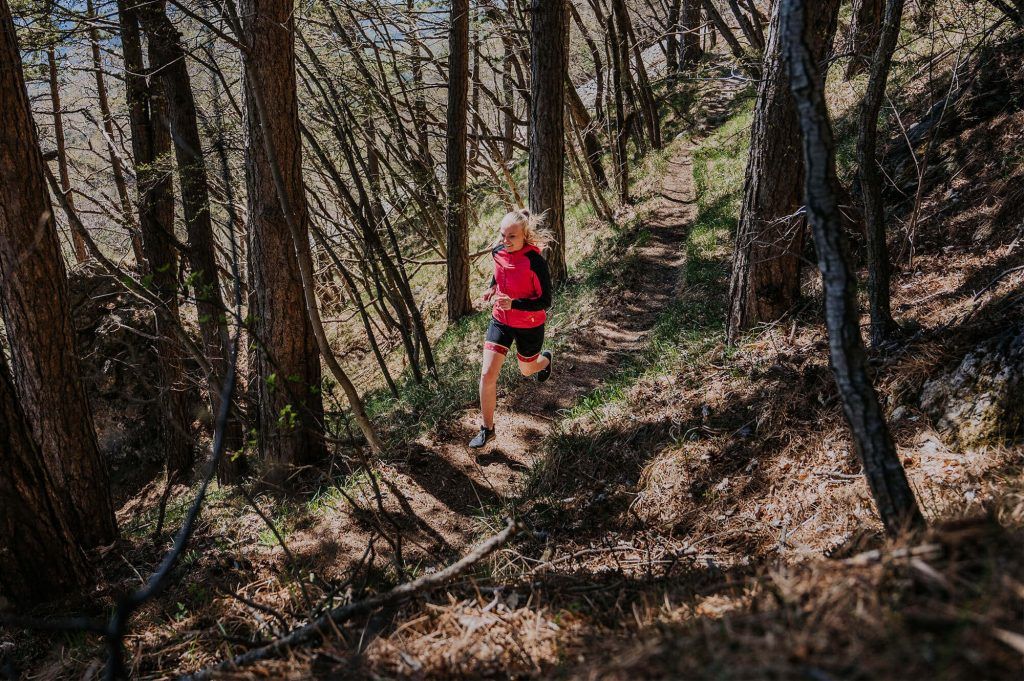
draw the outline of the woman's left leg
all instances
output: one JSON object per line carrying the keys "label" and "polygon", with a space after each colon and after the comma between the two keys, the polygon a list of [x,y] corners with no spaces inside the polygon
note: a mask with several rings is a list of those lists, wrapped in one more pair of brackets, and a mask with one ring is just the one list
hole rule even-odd
{"label": "woman's left leg", "polygon": [[544,324],[534,328],[526,329],[517,329],[515,342],[519,369],[522,375],[529,376],[542,372],[550,366],[550,352],[542,352],[544,337]]}

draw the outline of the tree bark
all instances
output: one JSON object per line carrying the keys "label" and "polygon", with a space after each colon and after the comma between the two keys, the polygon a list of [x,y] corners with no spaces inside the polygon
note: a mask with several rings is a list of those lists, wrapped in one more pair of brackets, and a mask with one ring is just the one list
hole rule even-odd
{"label": "tree bark", "polygon": [[[163,414],[161,439],[167,452],[168,473],[189,475],[194,462],[184,382],[184,371],[180,348],[173,338],[172,326],[180,324],[176,282],[178,242],[174,235],[174,209],[173,182],[169,167],[172,142],[164,121],[167,116],[167,100],[159,81],[147,81],[143,58],[138,9],[127,0],[117,0],[126,73],[125,84],[136,169],[139,221],[149,286],[162,302],[154,311],[157,331],[156,358],[161,385],[159,400]],[[156,61],[150,44],[150,63]]]}
{"label": "tree bark", "polygon": [[861,338],[856,297],[856,278],[848,258],[842,219],[836,198],[839,186],[835,171],[834,143],[823,92],[823,79],[819,74],[820,55],[816,49],[819,30],[804,0],[780,0],[782,18],[783,48],[788,68],[791,91],[797,105],[806,169],[805,187],[808,217],[813,231],[825,293],[825,313],[829,336],[831,365],[856,448],[881,519],[888,533],[893,536],[905,530],[922,528],[925,524],[901,464],[868,373],[866,354]]}
{"label": "tree bark", "polygon": [[529,152],[529,208],[534,215],[546,214],[546,226],[552,233],[555,242],[549,246],[546,257],[552,280],[556,285],[566,278],[564,214],[564,188],[563,181],[565,128],[564,124],[565,98],[564,88],[567,70],[568,30],[566,0],[531,0],[531,30],[530,35],[531,57],[531,88]]}
{"label": "tree bark", "polygon": [[684,69],[697,63],[703,56],[700,39],[700,5],[698,0],[682,0],[680,11],[679,26],[681,33],[679,44],[679,50],[678,61],[680,69]]}
{"label": "tree bark", "polygon": [[666,59],[666,70],[669,78],[677,78],[680,74],[680,40],[686,38],[679,33],[683,28],[680,22],[682,0],[669,0],[667,16]]}
{"label": "tree bark", "polygon": [[[777,320],[791,309],[800,295],[800,256],[805,236],[805,221],[798,213],[802,201],[803,161],[799,145],[799,124],[783,67],[779,27],[779,14],[777,5],[772,18],[765,57],[763,77],[759,85],[751,136],[751,147],[745,175],[744,194],[732,263],[730,287],[730,308],[727,333],[729,342],[735,342],[741,332],[758,323]],[[840,0],[821,0],[808,8],[809,44],[813,58],[821,63],[832,44]]]}
{"label": "tree bark", "polygon": [[32,121],[11,14],[6,0],[0,0],[0,101],[0,305],[7,334],[17,395],[62,506],[68,511],[70,528],[83,546],[89,547],[110,542],[117,536],[106,465],[98,449],[89,402],[82,382],[68,298],[66,269],[60,251],[36,130]]}
{"label": "tree bark", "polygon": [[[31,606],[73,591],[87,583],[89,574],[88,564],[77,543],[58,493],[48,473],[17,399],[3,354],[0,352],[0,451],[4,452],[0,460],[0,603],[6,600],[22,606]],[[0,0],[0,13],[9,18],[5,0]]]}
{"label": "tree bark", "polygon": [[449,321],[454,322],[472,312],[469,290],[469,270],[468,204],[466,195],[467,173],[467,91],[469,75],[469,0],[453,0],[451,6],[449,44],[447,131],[446,165],[447,169],[447,311]]}
{"label": "tree bark", "polygon": [[[320,354],[307,309],[298,256],[270,166],[264,135],[270,138],[284,185],[283,189],[296,226],[308,251],[308,216],[302,181],[294,53],[294,20],[292,3],[266,0],[242,0],[240,10],[249,52],[244,71],[248,140],[246,147],[246,166],[253,287],[256,292],[256,308],[250,311],[258,340],[258,381],[260,421],[259,449],[266,468],[264,477],[273,482],[283,482],[291,467],[318,463],[325,459]],[[257,88],[266,109],[264,121],[255,98]]]}
{"label": "tree bark", "polygon": [[[168,120],[155,122],[162,127],[168,127],[173,141],[185,224],[188,237],[187,257],[191,271],[189,282],[194,291],[202,342],[211,370],[206,379],[212,415],[219,414],[222,389],[228,366],[228,332],[215,252],[216,243],[211,216],[207,171],[199,132],[197,111],[180,35],[166,14],[165,4],[161,1],[139,7],[139,13],[153,56],[152,68],[157,73],[168,103]],[[218,478],[221,482],[234,482],[244,471],[244,458],[231,455],[242,448],[241,422],[236,418],[230,418],[225,433],[225,448],[229,455],[223,456]]]}
{"label": "tree bark", "polygon": [[868,291],[872,344],[879,345],[890,337],[894,326],[890,306],[890,267],[883,207],[881,198],[882,182],[876,157],[878,116],[883,101],[893,53],[898,37],[904,4],[904,0],[887,0],[885,7],[885,13],[879,41],[874,52],[868,86],[861,106],[857,153],[860,186],[864,209],[867,240]]}

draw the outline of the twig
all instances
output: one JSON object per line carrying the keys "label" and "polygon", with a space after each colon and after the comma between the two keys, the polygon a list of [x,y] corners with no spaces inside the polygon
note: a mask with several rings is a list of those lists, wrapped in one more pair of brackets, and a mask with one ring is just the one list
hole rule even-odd
{"label": "twig", "polygon": [[314,642],[333,625],[380,608],[396,605],[423,591],[444,585],[484,558],[511,539],[520,529],[520,524],[510,520],[505,529],[480,544],[457,562],[442,570],[402,584],[383,594],[337,608],[266,646],[252,650],[191,675],[180,677],[180,681],[200,681],[213,678],[217,672],[232,670],[286,653],[292,648]]}

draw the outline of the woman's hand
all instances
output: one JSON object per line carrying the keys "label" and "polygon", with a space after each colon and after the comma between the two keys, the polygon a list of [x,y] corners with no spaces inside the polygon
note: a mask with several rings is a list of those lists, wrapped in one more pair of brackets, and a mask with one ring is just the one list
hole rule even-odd
{"label": "woman's hand", "polygon": [[492,286],[485,291],[482,296],[482,300],[485,302],[489,302],[494,295],[496,291],[496,287]]}
{"label": "woman's hand", "polygon": [[511,297],[501,292],[497,292],[496,299],[496,303],[498,308],[503,310],[507,310],[511,309],[512,301]]}

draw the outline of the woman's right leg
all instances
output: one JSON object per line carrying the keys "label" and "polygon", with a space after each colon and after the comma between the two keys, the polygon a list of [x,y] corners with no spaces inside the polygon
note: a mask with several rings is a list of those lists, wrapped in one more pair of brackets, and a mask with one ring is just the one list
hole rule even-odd
{"label": "woman's right leg", "polygon": [[506,353],[488,347],[484,348],[479,390],[483,427],[490,429],[494,429],[494,416],[496,405],[496,387],[502,364]]}

